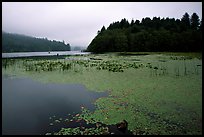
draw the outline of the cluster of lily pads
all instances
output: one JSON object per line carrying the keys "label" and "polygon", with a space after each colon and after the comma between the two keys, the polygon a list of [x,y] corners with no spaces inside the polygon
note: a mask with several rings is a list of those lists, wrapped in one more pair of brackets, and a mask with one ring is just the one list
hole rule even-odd
{"label": "cluster of lily pads", "polygon": [[70,63],[58,61],[54,61],[47,60],[43,61],[33,61],[24,63],[25,69],[27,71],[48,71],[59,70],[59,69],[63,71],[71,69],[72,65],[71,67],[72,64]]}
{"label": "cluster of lily pads", "polygon": [[170,59],[175,60],[188,60],[193,58],[189,56],[188,56],[170,56]]}
{"label": "cluster of lily pads", "polygon": [[[78,72],[80,70],[76,71],[76,68],[85,68],[87,69],[94,68],[98,70],[106,70],[110,72],[124,72],[126,68],[127,69],[129,68],[138,69],[142,67],[146,67],[151,69],[154,71],[155,75],[159,69],[163,70],[163,72],[167,68],[159,68],[156,66],[152,66],[152,64],[150,63],[145,64],[140,62],[130,61],[110,60],[101,60],[97,59],[83,60],[68,60],[64,59],[58,60],[41,60],[29,59],[25,59],[27,60],[22,60],[23,64],[23,69],[27,71],[39,71],[37,72],[44,71],[52,71],[59,70],[57,71],[75,70],[75,72]],[[4,59],[2,62],[2,67],[6,68],[10,65],[8,64],[14,64],[15,62],[15,60],[9,59]]]}
{"label": "cluster of lily pads", "polygon": [[15,62],[15,59],[2,59],[2,67],[6,68],[5,69],[11,65],[15,64],[16,60]]}
{"label": "cluster of lily pads", "polygon": [[[108,127],[106,127],[100,126],[102,127],[92,128],[82,128],[78,127],[74,128],[63,128],[58,132],[54,133],[54,135],[107,135],[109,134]],[[50,134],[45,134],[48,135],[52,135]]]}
{"label": "cluster of lily pads", "polygon": [[[153,64],[155,63],[151,64],[150,62],[144,63],[133,60],[127,60],[127,61],[116,59],[107,60],[97,59],[93,58],[95,59],[79,60],[72,60],[62,59],[54,60],[50,59],[46,60],[40,59],[27,59],[19,61],[22,62],[21,64],[17,63],[18,66],[21,67],[23,66],[24,71],[35,71],[39,72],[44,71],[59,71],[74,70],[74,72],[82,72],[83,69],[88,69],[88,70],[92,68],[98,70],[106,70],[110,72],[124,72],[125,70],[130,68],[137,69],[145,67],[150,69],[150,76],[168,75],[168,69],[163,63],[167,61],[165,60],[159,60],[163,65]],[[15,59],[3,59],[2,62],[2,67],[6,69],[11,65],[15,65],[16,61]],[[181,56],[181,57],[174,56],[169,57],[175,60],[179,59],[180,60],[191,59],[191,57],[185,57]],[[180,76],[180,72],[179,68],[175,68],[173,73],[177,76]],[[185,66],[184,69],[184,73],[186,76],[187,72],[187,67]],[[197,68],[196,66],[195,70],[195,72]],[[184,61],[184,66],[185,64],[185,62]]]}
{"label": "cluster of lily pads", "polygon": [[124,66],[121,64],[114,62],[108,61],[104,61],[100,63],[99,63],[97,67],[95,68],[98,70],[106,70],[114,72],[123,72],[124,70]]}
{"label": "cluster of lily pads", "polygon": [[96,68],[96,69],[101,70],[106,70],[114,72],[124,72],[124,70],[130,68],[137,69],[143,67],[151,67],[151,65],[150,64],[146,65],[142,63],[131,61],[133,62],[121,62],[114,60],[110,61],[103,61],[98,64]]}
{"label": "cluster of lily pads", "polygon": [[88,68],[95,68],[98,70],[107,70],[111,72],[124,72],[125,69],[130,68],[138,69],[138,68],[146,66],[142,63],[134,62],[120,62],[116,60],[109,60],[105,61],[101,60],[71,60],[73,61],[61,60],[56,61],[48,60],[25,60],[24,62],[23,60],[23,65],[26,71],[49,71],[60,70],[64,71],[67,70],[71,70],[75,68],[77,66]]}
{"label": "cluster of lily pads", "polygon": [[[81,108],[83,113],[81,114],[78,113],[76,114],[73,113],[73,116],[72,114],[68,114],[69,118],[64,118],[66,119],[60,118],[55,117],[57,116],[53,116],[48,119],[53,120],[49,125],[50,126],[59,126],[61,122],[62,123],[64,123],[68,126],[66,127],[61,127],[61,129],[59,131],[55,132],[48,132],[44,135],[106,135],[110,134],[109,127],[104,124],[97,122],[93,120],[91,121],[84,119],[86,117],[85,115],[89,114],[89,112],[86,108],[82,107]],[[73,124],[74,122],[75,127],[69,126]],[[77,125],[79,126],[76,126]]]}

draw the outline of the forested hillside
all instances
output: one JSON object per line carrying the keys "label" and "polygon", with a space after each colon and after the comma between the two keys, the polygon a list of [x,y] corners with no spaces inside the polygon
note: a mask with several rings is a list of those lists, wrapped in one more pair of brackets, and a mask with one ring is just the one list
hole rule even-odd
{"label": "forested hillside", "polygon": [[52,40],[54,41],[49,40],[45,38],[38,38],[22,35],[18,34],[14,34],[10,33],[2,32],[2,52],[37,52],[54,51],[68,51],[70,50],[70,46],[69,44],[65,44],[63,40],[63,42]]}
{"label": "forested hillside", "polygon": [[92,40],[87,49],[87,51],[94,52],[115,52],[126,51],[130,52],[135,51],[151,52],[158,51],[182,51],[186,52],[191,51],[201,51],[202,49],[201,42],[202,44],[202,21],[196,13],[193,13],[191,16],[186,12],[181,19],[168,18],[153,17],[152,19],[148,17],[142,19],[141,21],[137,20],[133,20],[129,23],[125,18],[120,21],[115,22],[111,23],[107,29],[103,26],[101,30],[98,33],[96,37]]}

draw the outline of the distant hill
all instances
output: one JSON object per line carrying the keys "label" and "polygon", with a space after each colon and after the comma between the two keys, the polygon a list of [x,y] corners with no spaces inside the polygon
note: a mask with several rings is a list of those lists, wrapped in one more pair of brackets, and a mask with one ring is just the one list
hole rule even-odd
{"label": "distant hill", "polygon": [[86,49],[85,47],[77,46],[71,46],[71,50],[74,51],[82,51]]}
{"label": "distant hill", "polygon": [[52,40],[54,41],[49,40],[46,38],[37,38],[29,36],[19,34],[15,34],[4,32],[2,32],[2,51],[3,53],[10,52],[38,52],[55,51],[70,51],[70,46],[69,44],[65,44],[63,40],[63,42]]}
{"label": "distant hill", "polygon": [[92,52],[151,52],[164,52],[162,51],[170,52],[168,51],[175,52],[185,52],[198,51],[202,51],[202,19],[200,20],[197,14],[193,13],[191,16],[186,12],[181,19],[168,18],[153,17],[152,19],[148,17],[142,19],[141,21],[137,20],[133,20],[130,22],[125,18],[120,21],[114,22],[109,25],[106,29],[104,26],[99,30],[97,35],[91,42],[87,48],[87,51]]}

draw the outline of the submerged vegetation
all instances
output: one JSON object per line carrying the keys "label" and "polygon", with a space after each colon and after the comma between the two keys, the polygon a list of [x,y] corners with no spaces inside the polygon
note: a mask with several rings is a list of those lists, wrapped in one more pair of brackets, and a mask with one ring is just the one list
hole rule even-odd
{"label": "submerged vegetation", "polygon": [[[75,56],[68,56],[63,59],[36,59],[32,58],[16,59],[2,59],[2,73],[14,76],[32,77],[34,79],[47,83],[79,83],[83,84],[88,88],[95,91],[102,92],[107,91],[110,96],[100,98],[95,101],[96,110],[92,111],[82,107],[82,112],[77,115],[77,120],[83,120],[87,122],[87,124],[94,124],[98,123],[105,124],[106,126],[81,128],[82,127],[61,127],[61,130],[51,134],[62,135],[66,134],[70,135],[77,134],[87,134],[91,135],[102,134],[107,130],[106,125],[115,125],[124,119],[128,122],[128,129],[135,135],[141,134],[160,135],[168,135],[172,134],[187,135],[202,135],[202,53],[189,54],[181,53],[174,54],[168,53],[110,53],[108,54],[95,54]],[[56,119],[47,125],[52,126],[62,121],[62,119]],[[69,122],[74,119],[68,119]]]}

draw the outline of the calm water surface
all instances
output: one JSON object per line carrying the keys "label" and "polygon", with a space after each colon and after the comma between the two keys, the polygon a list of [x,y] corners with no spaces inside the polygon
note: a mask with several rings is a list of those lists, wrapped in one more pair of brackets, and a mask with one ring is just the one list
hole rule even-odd
{"label": "calm water surface", "polygon": [[44,84],[33,80],[28,78],[19,78],[4,76],[2,76],[2,134],[45,134],[50,128],[49,124],[50,122],[49,117],[55,116],[57,117],[66,118],[69,113],[81,113],[81,106],[85,106],[87,108],[91,110],[95,109],[93,102],[98,98],[109,94],[105,92],[101,93],[92,92],[87,90],[83,85],[75,84]]}
{"label": "calm water surface", "polygon": [[58,56],[63,55],[81,55],[90,54],[90,52],[73,51],[51,51],[49,52],[24,52],[8,53],[2,53],[2,58],[6,58],[19,57],[25,57],[40,56],[53,56],[60,55]]}

